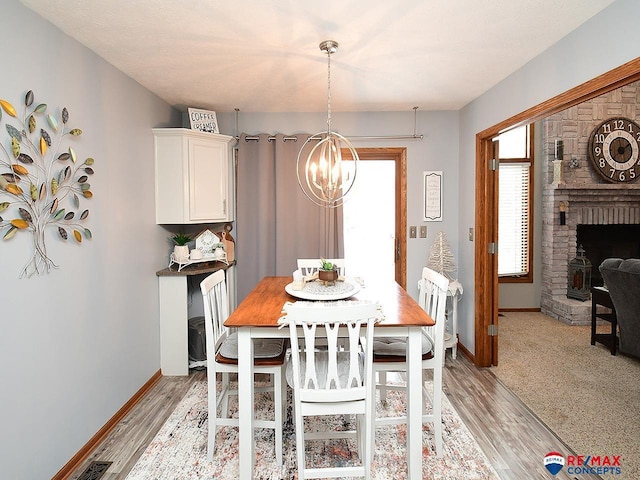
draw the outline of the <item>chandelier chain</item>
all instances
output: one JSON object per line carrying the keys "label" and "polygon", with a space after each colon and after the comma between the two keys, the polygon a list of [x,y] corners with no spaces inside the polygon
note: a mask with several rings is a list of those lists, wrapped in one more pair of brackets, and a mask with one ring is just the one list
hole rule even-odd
{"label": "chandelier chain", "polygon": [[328,133],[331,134],[331,52],[329,49],[327,53],[328,59],[328,69],[327,67],[328,75],[328,90],[327,88],[328,93],[327,97],[328,111],[328,117],[327,121]]}

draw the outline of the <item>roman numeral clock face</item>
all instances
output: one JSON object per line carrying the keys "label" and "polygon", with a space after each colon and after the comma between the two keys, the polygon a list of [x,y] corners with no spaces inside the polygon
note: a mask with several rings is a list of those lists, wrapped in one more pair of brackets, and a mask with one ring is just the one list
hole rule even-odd
{"label": "roman numeral clock face", "polygon": [[599,125],[592,134],[589,140],[589,156],[597,172],[605,179],[610,182],[619,183],[634,182],[640,175],[640,162],[639,158],[640,148],[640,126],[633,121],[625,118],[612,118]]}

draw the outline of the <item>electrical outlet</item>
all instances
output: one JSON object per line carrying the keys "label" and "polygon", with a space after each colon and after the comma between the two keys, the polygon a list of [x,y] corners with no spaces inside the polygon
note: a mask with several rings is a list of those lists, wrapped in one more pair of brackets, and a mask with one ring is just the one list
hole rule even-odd
{"label": "electrical outlet", "polygon": [[416,238],[417,236],[417,227],[415,226],[410,226],[410,230],[409,234],[410,238]]}
{"label": "electrical outlet", "polygon": [[426,225],[424,226],[420,226],[420,238],[426,238],[427,236],[427,227]]}

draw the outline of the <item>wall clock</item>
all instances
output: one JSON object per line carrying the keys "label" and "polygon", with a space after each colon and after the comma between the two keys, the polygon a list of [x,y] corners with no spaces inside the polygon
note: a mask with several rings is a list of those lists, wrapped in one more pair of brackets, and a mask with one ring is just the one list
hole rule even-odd
{"label": "wall clock", "polygon": [[640,163],[639,159],[640,145],[640,126],[635,122],[626,118],[613,118],[603,122],[594,130],[589,139],[588,153],[595,170],[605,179],[610,182],[619,183],[631,182],[640,177]]}

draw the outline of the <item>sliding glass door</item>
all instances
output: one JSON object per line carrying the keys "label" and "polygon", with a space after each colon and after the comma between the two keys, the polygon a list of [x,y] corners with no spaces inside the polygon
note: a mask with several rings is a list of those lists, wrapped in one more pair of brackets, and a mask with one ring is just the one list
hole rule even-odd
{"label": "sliding glass door", "polygon": [[376,276],[393,280],[395,275],[396,241],[395,192],[396,163],[392,160],[359,161],[356,183],[343,206],[344,238],[345,259],[348,275],[369,278]]}

